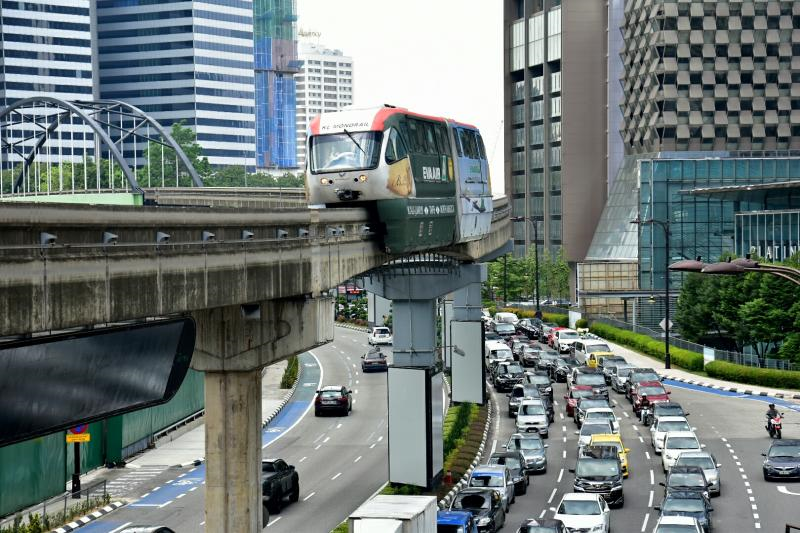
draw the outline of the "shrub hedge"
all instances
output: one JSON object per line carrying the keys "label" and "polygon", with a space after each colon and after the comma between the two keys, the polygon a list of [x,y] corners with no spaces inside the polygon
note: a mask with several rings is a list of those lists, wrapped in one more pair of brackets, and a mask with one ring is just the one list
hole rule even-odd
{"label": "shrub hedge", "polygon": [[[663,361],[665,357],[665,349],[664,342],[642,334],[635,333],[598,322],[591,323],[590,332],[612,342],[617,343]],[[703,371],[704,359],[702,354],[672,346],[670,348],[671,361],[673,365],[692,371]]]}
{"label": "shrub hedge", "polygon": [[[542,319],[546,322],[552,322],[557,324],[562,327],[569,327],[569,319],[568,315],[543,312],[542,315]],[[516,314],[518,318],[534,318],[535,314],[534,310],[523,309],[510,307],[508,308],[497,308],[495,312],[508,312]],[[495,314],[490,307],[489,312],[493,315]]]}
{"label": "shrub hedge", "polygon": [[800,390],[800,371],[793,371],[761,368],[745,366],[723,361],[713,361],[705,366],[705,370],[709,376],[730,381],[779,388],[783,388]]}
{"label": "shrub hedge", "polygon": [[290,389],[295,383],[298,378],[298,359],[296,355],[289,357],[287,366],[284,371],[280,384],[280,389]]}

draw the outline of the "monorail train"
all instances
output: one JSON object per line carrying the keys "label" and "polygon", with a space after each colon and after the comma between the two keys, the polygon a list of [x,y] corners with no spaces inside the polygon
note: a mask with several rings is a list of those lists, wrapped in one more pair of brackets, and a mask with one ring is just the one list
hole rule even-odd
{"label": "monorail train", "polygon": [[484,144],[477,128],[450,119],[421,115],[402,108],[387,105],[381,108],[365,109],[347,109],[318,116],[310,123],[307,150],[306,184],[309,204],[329,207],[363,205],[374,205],[386,252],[405,253],[479,239],[490,231],[492,204],[488,164]]}

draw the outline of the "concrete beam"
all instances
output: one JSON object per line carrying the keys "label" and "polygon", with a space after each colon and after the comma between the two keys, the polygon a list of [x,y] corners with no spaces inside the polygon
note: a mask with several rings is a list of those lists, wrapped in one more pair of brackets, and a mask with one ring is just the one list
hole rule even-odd
{"label": "concrete beam", "polygon": [[197,370],[208,372],[237,372],[261,369],[275,362],[332,341],[334,337],[333,326],[334,299],[322,298],[309,299],[300,298],[267,301],[251,304],[229,306],[193,312],[197,328],[197,335],[192,367]]}

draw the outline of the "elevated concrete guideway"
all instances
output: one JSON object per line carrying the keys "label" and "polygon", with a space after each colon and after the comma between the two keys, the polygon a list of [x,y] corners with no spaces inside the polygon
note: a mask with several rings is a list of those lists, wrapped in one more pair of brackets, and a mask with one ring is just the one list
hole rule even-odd
{"label": "elevated concrete guideway", "polygon": [[[239,304],[304,296],[314,297],[344,281],[396,258],[381,251],[374,235],[369,230],[366,209],[231,209],[219,205],[212,207],[165,207],[83,206],[59,204],[3,204],[0,215],[0,337],[175,314]],[[500,199],[490,234],[482,240],[434,251],[471,263],[504,246],[510,238],[507,201]],[[53,244],[40,244],[43,232],[56,236]],[[104,235],[116,235],[116,244],[103,243]],[[235,205],[237,197],[227,199]]]}

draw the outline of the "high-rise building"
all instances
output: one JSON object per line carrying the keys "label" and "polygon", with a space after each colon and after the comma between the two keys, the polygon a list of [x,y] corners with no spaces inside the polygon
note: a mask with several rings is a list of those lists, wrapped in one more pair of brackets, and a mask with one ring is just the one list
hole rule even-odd
{"label": "high-rise building", "polygon": [[113,0],[96,0],[100,98],[125,101],[141,109],[166,126],[181,120],[196,132],[198,142],[212,165],[238,165],[256,167],[254,49],[253,24],[254,6],[252,0],[206,0],[191,2],[176,0],[147,1]]}
{"label": "high-rise building", "polygon": [[353,92],[353,71],[352,58],[344,55],[342,51],[329,49],[316,43],[301,42],[299,46],[299,58],[302,63],[301,71],[297,76],[297,160],[301,169],[305,164],[307,129],[310,120],[321,113],[333,111],[352,104]]}
{"label": "high-rise building", "polygon": [[607,185],[607,145],[608,7],[606,1],[566,0],[504,0],[505,79],[504,84],[506,164],[505,191],[511,199],[513,216],[525,218],[513,225],[514,253],[524,255],[529,245],[536,240],[540,252],[547,248],[555,256],[561,249],[573,272],[577,262],[583,260],[605,201]]}
{"label": "high-rise building", "polygon": [[[800,68],[795,21],[800,12],[797,2],[781,0],[739,2],[691,0],[641,0],[627,1],[620,30],[624,40],[622,94],[608,106],[619,105],[623,115],[619,130],[626,156],[612,187],[585,262],[579,266],[579,296],[589,311],[622,313],[622,292],[633,298],[649,292],[663,293],[668,274],[676,298],[683,274],[667,272],[666,265],[678,259],[699,257],[715,263],[724,252],[755,253],[770,259],[785,259],[800,248],[798,229],[791,224],[800,218],[796,180],[800,179],[800,82],[791,74]],[[639,306],[639,315],[648,310],[651,324],[663,319],[663,299],[656,304]]]}
{"label": "high-rise building", "polygon": [[0,9],[0,32],[2,36],[2,64],[0,68],[0,105],[7,105],[17,100],[37,95],[48,96],[69,100],[91,99],[94,79],[92,67],[92,42],[90,0],[28,0],[24,2],[5,2]]}
{"label": "high-rise building", "polygon": [[258,168],[270,170],[293,169],[297,168],[296,131],[296,84],[294,78],[299,69],[297,57],[296,24],[297,18],[295,0],[253,0],[254,21],[256,114],[256,164]]}

